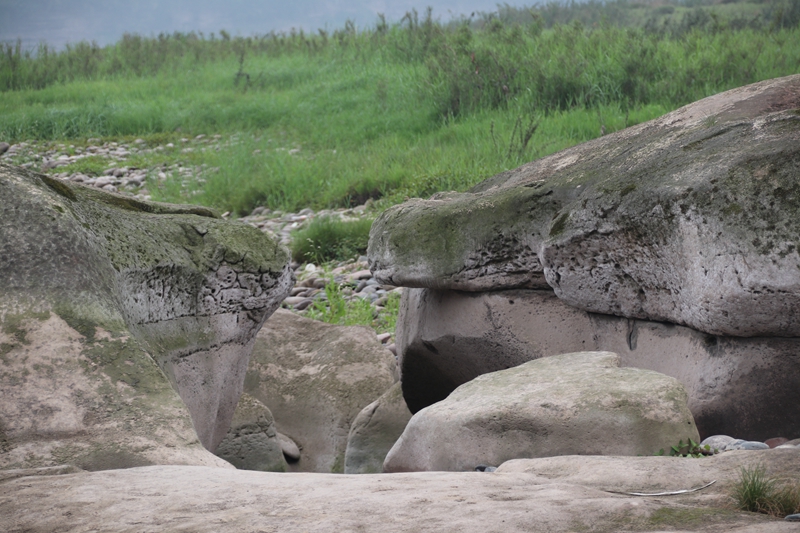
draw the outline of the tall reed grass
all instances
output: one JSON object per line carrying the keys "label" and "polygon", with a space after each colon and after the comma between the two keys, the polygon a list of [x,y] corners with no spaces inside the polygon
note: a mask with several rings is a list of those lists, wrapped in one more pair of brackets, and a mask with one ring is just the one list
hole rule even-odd
{"label": "tall reed grass", "polygon": [[737,3],[694,7],[688,3],[645,7],[621,1],[551,4],[534,9],[501,8],[496,12],[442,23],[430,12],[411,12],[394,24],[380,18],[373,28],[358,30],[351,22],[336,31],[273,33],[252,37],[176,33],[149,38],[129,34],[107,48],[81,42],[57,52],[43,44],[35,54],[7,44],[0,54],[0,141],[154,137],[223,133],[238,139],[219,150],[185,157],[221,170],[202,181],[152,183],[152,193],[162,200],[200,202],[242,214],[261,204],[282,209],[357,205],[372,197],[390,203],[443,190],[463,190],[488,176],[577,143],[644,121],[699,98],[751,82],[800,72],[800,30],[792,2],[761,4]]}

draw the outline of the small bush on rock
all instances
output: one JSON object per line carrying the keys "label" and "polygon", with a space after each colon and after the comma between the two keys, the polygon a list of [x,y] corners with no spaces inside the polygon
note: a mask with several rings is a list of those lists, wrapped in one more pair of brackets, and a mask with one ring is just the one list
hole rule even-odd
{"label": "small bush on rock", "polygon": [[779,479],[767,476],[763,466],[748,468],[742,468],[739,481],[733,489],[732,496],[738,509],[766,514],[777,517],[783,517],[800,511],[800,484],[782,484]]}
{"label": "small bush on rock", "polygon": [[[708,445],[701,446],[691,438],[688,438],[685,444],[681,439],[678,444],[670,446],[669,456],[699,458],[719,452],[717,449],[713,449]],[[655,455],[662,456],[665,454],[665,450],[663,448]]]}

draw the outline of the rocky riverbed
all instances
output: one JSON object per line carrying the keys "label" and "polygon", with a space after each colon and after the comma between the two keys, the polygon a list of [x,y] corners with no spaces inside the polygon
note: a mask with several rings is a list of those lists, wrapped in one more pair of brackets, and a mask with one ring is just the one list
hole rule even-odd
{"label": "rocky riverbed", "polygon": [[[153,199],[150,190],[172,178],[180,179],[183,185],[191,181],[202,183],[207,175],[218,172],[218,168],[181,162],[181,157],[172,163],[142,164],[150,160],[158,162],[158,154],[182,154],[187,157],[194,152],[217,151],[238,142],[236,137],[224,138],[220,135],[198,135],[160,144],[138,139],[128,142],[117,142],[88,139],[84,147],[75,144],[29,141],[12,144],[0,142],[0,161],[48,174],[53,177],[148,201]],[[304,315],[315,317],[320,308],[327,305],[326,285],[333,283],[340,287],[339,293],[345,301],[363,300],[370,302],[375,318],[387,312],[386,307],[394,297],[399,299],[401,288],[381,284],[371,276],[365,256],[347,261],[322,265],[292,263],[297,282],[290,295],[283,303],[283,307]],[[303,227],[316,217],[329,216],[352,219],[370,216],[368,206],[362,205],[349,209],[329,209],[317,211],[307,208],[295,213],[259,207],[237,221],[277,235],[283,244],[290,246],[293,232]],[[377,333],[378,339],[396,354],[392,330]],[[80,171],[86,161],[92,161],[93,172]],[[229,218],[231,213],[222,213],[223,218]],[[97,173],[96,168],[103,165],[104,169]]]}

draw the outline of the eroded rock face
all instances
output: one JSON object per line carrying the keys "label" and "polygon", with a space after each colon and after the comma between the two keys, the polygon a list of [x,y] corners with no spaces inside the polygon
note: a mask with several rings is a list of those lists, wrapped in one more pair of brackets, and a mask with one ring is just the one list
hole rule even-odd
{"label": "eroded rock face", "polygon": [[399,381],[374,402],[364,408],[357,416],[350,429],[345,457],[344,474],[379,473],[383,471],[383,463],[389,451],[402,434],[412,415],[404,400],[401,385]]}
{"label": "eroded rock face", "polygon": [[543,358],[509,369],[482,375],[456,389],[444,400],[424,409],[413,416],[402,435],[386,457],[385,472],[429,471],[468,471],[481,464],[498,465],[511,459],[571,455],[652,455],[678,441],[692,439],[699,443],[699,436],[687,404],[687,394],[678,380],[652,371],[630,368],[619,368],[620,357],[610,352],[580,352]]}
{"label": "eroded rock face", "polygon": [[395,383],[396,363],[393,355],[377,341],[373,329],[356,326],[342,327],[308,319],[284,310],[278,310],[258,334],[245,380],[245,391],[268,407],[274,416],[277,431],[292,439],[300,449],[300,460],[288,464],[288,471],[341,473],[344,469],[346,448],[351,425],[361,410],[377,399]]}
{"label": "eroded rock face", "polygon": [[292,286],[287,252],[255,229],[224,221],[205,208],[146,203],[53,179],[0,164],[0,355],[0,381],[4,393],[0,401],[0,437],[3,467],[40,466],[69,463],[92,469],[170,462],[226,464],[199,448],[197,437],[206,448],[214,449],[227,431],[242,387],[248,357],[256,332]]}
{"label": "eroded rock face", "polygon": [[549,291],[521,289],[475,293],[426,289],[411,289],[404,292],[398,321],[397,342],[404,397],[413,413],[444,398],[460,385],[482,374],[505,369],[542,357],[580,350],[608,350],[620,355],[623,366],[653,370],[678,379],[687,389],[689,406],[701,435],[728,434],[762,441],[776,434],[800,435],[800,339],[790,338],[712,336],[683,326],[590,313],[570,307]]}
{"label": "eroded rock face", "polygon": [[490,178],[467,193],[445,193],[428,200],[413,200],[384,212],[373,225],[368,254],[372,270],[381,281],[401,286],[478,291],[517,288],[551,288],[560,299],[578,309],[611,315],[681,324],[712,335],[800,337],[800,256],[798,252],[800,189],[800,74],[750,85],[701,100],[655,120],[583,144]]}

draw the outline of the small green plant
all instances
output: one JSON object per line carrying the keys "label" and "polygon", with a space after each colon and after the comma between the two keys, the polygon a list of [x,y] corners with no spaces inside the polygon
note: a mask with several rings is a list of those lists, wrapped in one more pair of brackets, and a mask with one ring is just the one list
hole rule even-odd
{"label": "small green plant", "polygon": [[779,479],[767,475],[764,467],[760,465],[755,467],[741,468],[740,478],[734,487],[731,494],[737,508],[742,510],[766,514],[777,517],[783,517],[800,511],[800,485],[796,481],[792,484],[781,483]]}
{"label": "small green plant", "polygon": [[312,319],[339,325],[361,325],[371,327],[380,333],[387,332],[394,333],[399,309],[399,295],[391,294],[388,298],[385,306],[380,310],[376,310],[368,300],[359,298],[347,300],[342,291],[342,287],[334,282],[329,282],[324,289],[325,299],[317,299],[312,306],[307,309],[306,316]]}
{"label": "small green plant", "polygon": [[64,167],[58,169],[59,172],[82,173],[91,176],[99,176],[107,169],[112,161],[100,156],[89,156],[80,159]]}
{"label": "small green plant", "polygon": [[[677,457],[687,457],[698,458],[708,456],[718,452],[718,449],[712,449],[710,445],[701,446],[691,438],[688,438],[685,444],[681,438],[679,443],[670,447],[669,455]],[[665,455],[665,451],[662,447],[656,455],[661,456]]]}
{"label": "small green plant", "polygon": [[344,220],[333,217],[320,217],[314,219],[308,226],[294,233],[291,247],[294,260],[300,262],[313,262],[318,264],[330,261],[339,261],[351,259],[366,252],[372,219]]}

